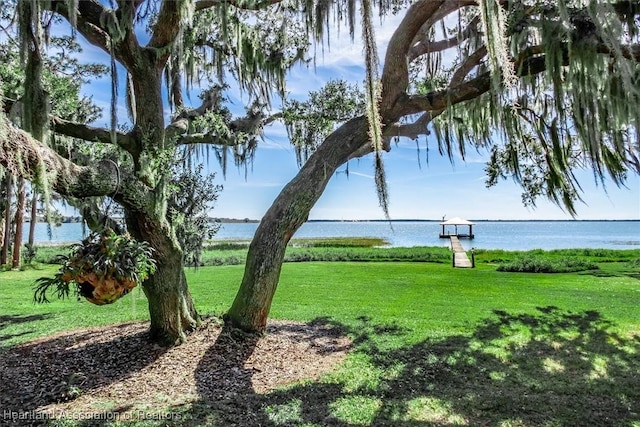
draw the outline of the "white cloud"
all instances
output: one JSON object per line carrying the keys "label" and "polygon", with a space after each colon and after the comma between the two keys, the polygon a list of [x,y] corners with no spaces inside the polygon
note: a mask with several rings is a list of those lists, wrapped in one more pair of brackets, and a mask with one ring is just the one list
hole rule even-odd
{"label": "white cloud", "polygon": [[362,173],[353,171],[349,171],[349,176],[354,176],[363,177],[370,180],[374,180],[374,176],[372,175]]}
{"label": "white cloud", "polygon": [[[353,41],[351,40],[346,26],[340,29],[335,24],[330,30],[330,47],[325,49],[323,56],[319,47],[318,49],[318,63],[326,67],[364,66],[364,61],[363,46],[361,32],[362,34],[361,20],[357,18]],[[379,56],[382,64],[388,44],[391,38],[401,21],[405,17],[403,13],[384,17],[382,21],[376,18],[378,10],[374,10],[374,28]]]}

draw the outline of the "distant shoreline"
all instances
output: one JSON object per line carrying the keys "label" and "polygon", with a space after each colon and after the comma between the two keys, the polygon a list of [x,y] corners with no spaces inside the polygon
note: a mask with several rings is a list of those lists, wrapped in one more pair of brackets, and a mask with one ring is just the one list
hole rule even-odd
{"label": "distant shoreline", "polygon": [[[540,221],[501,221],[474,221],[475,240],[466,243],[479,248],[492,248],[522,250],[536,248],[544,249],[583,248],[640,248],[640,220],[618,221],[614,220],[602,221]],[[391,223],[379,220],[359,221],[340,221],[312,220],[304,224],[296,232],[296,237],[304,238],[335,237],[377,237],[386,239],[394,246],[400,247],[423,246],[442,246],[449,242],[439,238],[442,226],[437,220],[415,220],[401,219]],[[79,241],[89,231],[80,223],[68,223],[58,227],[49,227],[45,224],[38,224],[36,228],[36,241]],[[214,239],[252,239],[260,225],[256,222],[248,223],[241,219],[240,223],[219,224],[220,228]]]}
{"label": "distant shoreline", "polygon": [[[636,222],[640,221],[640,217],[639,219],[574,219],[576,220],[568,219],[469,219],[469,221],[476,222]],[[311,219],[306,222],[385,222],[435,222],[440,223],[443,219],[390,219],[392,220],[378,219],[350,220],[320,219]]]}
{"label": "distant shoreline", "polygon": [[[469,219],[469,221],[480,223],[483,222],[639,222],[640,218],[636,219]],[[343,222],[348,223],[367,222],[380,223],[389,222],[394,223],[411,222],[440,223],[443,219],[393,219],[389,220],[383,219],[354,219],[350,220],[342,219],[311,219],[306,222],[313,223]],[[225,223],[259,223],[261,220],[245,218],[241,219],[233,218],[221,218],[209,217],[210,222]],[[63,217],[61,223],[79,223],[83,220],[78,215],[71,217]],[[44,224],[47,221],[37,221]]]}

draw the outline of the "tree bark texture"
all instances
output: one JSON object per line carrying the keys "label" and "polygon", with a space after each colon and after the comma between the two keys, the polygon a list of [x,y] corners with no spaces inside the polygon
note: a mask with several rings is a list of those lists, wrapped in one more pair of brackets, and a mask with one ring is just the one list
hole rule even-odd
{"label": "tree bark texture", "polygon": [[244,275],[240,288],[226,318],[233,326],[252,332],[263,332],[266,326],[267,318],[278,282],[287,244],[296,231],[308,218],[309,212],[322,194],[327,184],[339,166],[343,164],[364,144],[369,144],[367,118],[361,117],[349,121],[326,139],[304,165],[294,179],[283,189],[261,221],[249,248]]}
{"label": "tree bark texture", "polygon": [[150,331],[150,337],[154,341],[167,346],[183,343],[186,339],[186,333],[197,327],[200,322],[200,318],[196,310],[187,286],[183,263],[182,251],[167,224],[160,221],[154,221],[150,216],[143,212],[133,212],[125,210],[128,231],[137,239],[147,241],[154,250],[154,255],[157,270],[143,283],[142,288],[147,298],[151,322]]}
{"label": "tree bark texture", "polygon": [[16,206],[15,221],[15,230],[13,248],[12,261],[11,263],[12,269],[19,269],[21,262],[21,251],[23,232],[24,214],[26,203],[26,187],[24,178],[20,177],[17,184],[18,196]]}
{"label": "tree bark texture", "polygon": [[5,177],[6,195],[6,207],[3,220],[4,222],[4,238],[2,242],[2,249],[0,252],[0,265],[5,265],[8,261],[9,249],[11,241],[12,230],[11,213],[11,204],[13,188],[13,175],[10,173],[6,173]]}
{"label": "tree bark texture", "polygon": [[137,239],[147,241],[155,251],[154,255],[158,270],[143,283],[143,289],[147,298],[151,323],[150,330],[151,339],[163,345],[173,345],[183,343],[186,339],[186,333],[194,329],[199,324],[200,320],[188,288],[184,271],[183,254],[166,215],[168,194],[165,187],[170,170],[168,165],[153,166],[153,161],[175,149],[172,141],[166,141],[161,93],[161,65],[151,50],[138,50],[135,65],[128,68],[132,76],[134,93],[136,98],[136,124],[132,133],[137,142],[137,150],[131,152],[135,165],[136,182],[140,184],[145,183],[153,188],[150,199],[143,209],[138,209],[122,200],[129,232]]}
{"label": "tree bark texture", "polygon": [[35,228],[38,221],[37,213],[38,194],[36,190],[32,185],[32,191],[33,193],[31,202],[30,219],[30,223],[28,241],[29,245],[33,246],[35,239]]}

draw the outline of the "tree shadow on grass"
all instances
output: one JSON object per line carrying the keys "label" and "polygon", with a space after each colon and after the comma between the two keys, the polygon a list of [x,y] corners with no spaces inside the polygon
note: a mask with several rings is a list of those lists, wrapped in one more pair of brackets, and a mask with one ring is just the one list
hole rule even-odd
{"label": "tree shadow on grass", "polygon": [[495,317],[485,320],[468,336],[454,336],[439,342],[425,341],[410,348],[372,355],[377,364],[385,369],[400,361],[404,365],[401,374],[385,384],[392,393],[386,393],[375,416],[373,424],[411,425],[416,420],[432,421],[435,426],[466,422],[471,425],[547,425],[622,426],[640,420],[640,342],[637,338],[625,338],[612,331],[613,324],[594,311],[571,313],[552,307],[543,307],[535,314],[510,314],[504,311],[494,310]]}
{"label": "tree shadow on grass", "polygon": [[0,329],[8,326],[14,324],[26,323],[46,319],[52,316],[52,314],[39,314],[35,315],[0,315]]}
{"label": "tree shadow on grass", "polygon": [[207,364],[233,359],[228,372],[241,380],[223,395],[208,394],[204,385],[200,388],[201,400],[192,405],[177,425],[286,425],[346,426],[351,425],[399,426],[498,425],[536,426],[549,425],[593,426],[632,426],[640,420],[640,336],[625,337],[614,332],[615,325],[595,311],[571,312],[552,307],[540,307],[534,314],[515,314],[497,310],[468,333],[439,339],[428,339],[411,346],[390,345],[394,340],[385,340],[385,334],[396,335],[396,340],[406,331],[394,325],[376,324],[364,316],[353,327],[323,318],[316,321],[348,332],[356,345],[353,355],[333,374],[319,382],[308,382],[265,394],[256,393],[251,386],[251,372],[243,364],[252,345],[237,353],[227,343],[212,351],[212,356],[202,362],[202,373]]}
{"label": "tree shadow on grass", "polygon": [[205,417],[207,422],[217,425],[231,425],[237,420],[242,420],[250,425],[262,425],[264,420],[260,411],[256,410],[259,406],[259,399],[252,386],[252,368],[244,366],[253,353],[260,338],[256,335],[246,334],[225,324],[213,346],[209,348],[199,362],[195,372],[198,392],[204,401],[209,402]]}
{"label": "tree shadow on grass", "polygon": [[26,315],[0,315],[0,349],[4,341],[17,337],[27,335],[33,333],[34,329],[29,330],[16,333],[3,333],[3,329],[16,324],[20,324],[43,320],[50,318],[52,314],[48,314]]}
{"label": "tree shadow on grass", "polygon": [[618,265],[623,263],[613,263],[617,266],[614,268],[604,268],[582,272],[577,274],[586,274],[601,278],[602,277],[627,277],[635,279],[640,281],[640,261],[631,262],[625,263],[622,266]]}
{"label": "tree shadow on grass", "polygon": [[139,323],[121,324],[117,329],[109,329],[112,333],[106,334],[104,328],[98,328],[61,334],[56,338],[49,337],[13,347],[3,352],[0,362],[0,369],[2,376],[0,383],[0,408],[8,412],[29,412],[48,404],[75,399],[79,393],[90,393],[93,389],[122,380],[155,361],[166,350],[160,347],[149,345],[148,338],[147,325]]}
{"label": "tree shadow on grass", "polygon": [[617,272],[605,271],[593,270],[586,273],[592,276],[600,278],[621,277],[628,277],[633,279],[640,280],[640,272],[631,270],[627,271],[623,271]]}
{"label": "tree shadow on grass", "polygon": [[[193,357],[198,360],[194,375],[197,396],[195,402],[162,408],[151,406],[148,411],[162,410],[165,418],[137,420],[144,426],[342,426],[363,425],[386,426],[510,425],[519,426],[632,426],[640,420],[640,337],[618,335],[614,324],[595,311],[571,312],[552,307],[540,307],[534,313],[520,314],[498,310],[465,333],[441,338],[429,338],[410,345],[411,331],[395,324],[381,324],[364,315],[348,325],[326,318],[318,318],[308,326],[287,323],[271,326],[270,333],[276,337],[259,338],[224,327],[212,345]],[[0,408],[9,411],[24,411],[66,396],[72,399],[73,385],[77,384],[88,394],[106,384],[118,383],[155,362],[165,350],[148,345],[143,324],[136,324],[137,330],[122,330],[121,336],[96,337],[102,330],[97,329],[17,346],[10,359],[2,358],[0,363],[10,367],[0,383]],[[307,344],[310,364],[316,355],[329,355],[346,347],[336,338],[347,333],[352,339],[352,355],[321,381],[304,381],[278,389],[260,390],[255,378],[276,377],[293,368],[276,346],[285,342]],[[120,400],[117,406],[101,413],[99,418],[77,422],[76,426],[112,425],[109,415],[139,410],[131,400]],[[169,379],[183,368],[177,362],[160,373]],[[256,356],[268,359],[259,364],[255,363]]]}

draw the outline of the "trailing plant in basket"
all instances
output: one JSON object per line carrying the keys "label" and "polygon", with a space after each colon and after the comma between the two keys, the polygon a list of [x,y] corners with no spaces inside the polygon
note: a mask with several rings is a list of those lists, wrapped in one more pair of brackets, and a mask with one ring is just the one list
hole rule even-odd
{"label": "trailing plant in basket", "polygon": [[111,228],[99,233],[92,233],[80,243],[73,246],[70,255],[60,255],[59,260],[63,267],[52,277],[43,277],[36,280],[35,285],[34,300],[39,303],[49,302],[46,293],[51,290],[55,291],[58,298],[68,297],[71,290],[95,304],[100,305],[112,303],[127,293],[155,271],[156,265],[153,256],[153,250],[147,242],[137,241],[128,234],[116,234]]}

